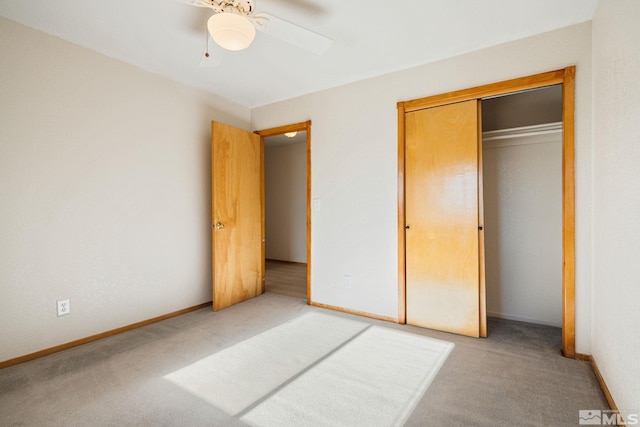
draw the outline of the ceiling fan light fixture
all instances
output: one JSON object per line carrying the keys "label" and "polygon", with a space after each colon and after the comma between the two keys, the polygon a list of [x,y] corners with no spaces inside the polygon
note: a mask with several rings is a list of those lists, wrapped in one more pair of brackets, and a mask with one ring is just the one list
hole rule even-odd
{"label": "ceiling fan light fixture", "polygon": [[252,23],[245,17],[234,13],[225,12],[217,13],[210,17],[207,23],[207,27],[210,34],[214,41],[220,46],[225,49],[233,51],[237,51],[245,49],[251,45],[255,37],[256,30]]}
{"label": "ceiling fan light fixture", "polygon": [[292,131],[294,132],[288,132],[284,133],[285,136],[289,138],[292,138],[296,136],[298,132],[296,131]]}

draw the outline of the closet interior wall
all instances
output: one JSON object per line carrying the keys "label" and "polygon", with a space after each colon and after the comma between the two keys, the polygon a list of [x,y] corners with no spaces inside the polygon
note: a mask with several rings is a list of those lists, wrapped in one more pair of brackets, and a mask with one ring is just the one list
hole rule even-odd
{"label": "closet interior wall", "polygon": [[488,316],[562,327],[562,86],[559,85],[482,101],[483,159],[487,312]]}

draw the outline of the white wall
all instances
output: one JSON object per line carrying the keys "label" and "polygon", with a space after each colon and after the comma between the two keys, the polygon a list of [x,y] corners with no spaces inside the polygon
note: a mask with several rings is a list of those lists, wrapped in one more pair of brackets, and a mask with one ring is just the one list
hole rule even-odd
{"label": "white wall", "polygon": [[562,322],[562,133],[560,129],[554,134],[521,136],[483,141],[485,258],[486,263],[487,314],[491,316],[561,327]]}
{"label": "white wall", "polygon": [[306,203],[307,185],[306,162],[306,141],[289,144],[265,147],[264,159],[265,167],[265,205],[266,259],[306,263],[307,255],[307,207]]}
{"label": "white wall", "polygon": [[[260,129],[312,119],[312,197],[319,201],[312,217],[312,297],[315,302],[396,318],[398,313],[397,286],[397,102],[561,68],[570,65],[577,65],[576,88],[576,172],[577,188],[576,201],[577,265],[576,293],[577,351],[590,353],[591,256],[591,23],[585,23],[456,57],[450,59],[308,95],[252,110],[253,128]],[[344,275],[352,275],[351,288],[344,286]]]}
{"label": "white wall", "polygon": [[593,22],[594,102],[593,196],[594,202],[593,217],[594,243],[593,260],[593,355],[619,409],[640,413],[640,264],[638,257],[640,249],[640,81],[637,76],[640,65],[640,51],[637,46],[640,39],[640,3],[636,0],[600,0]]}
{"label": "white wall", "polygon": [[[0,55],[2,62],[0,85],[0,326],[0,361],[16,357],[211,300],[210,221],[210,120],[215,119],[248,129],[250,113],[247,109],[196,91],[77,46],[0,18]],[[70,298],[71,315],[56,318],[56,299]]]}

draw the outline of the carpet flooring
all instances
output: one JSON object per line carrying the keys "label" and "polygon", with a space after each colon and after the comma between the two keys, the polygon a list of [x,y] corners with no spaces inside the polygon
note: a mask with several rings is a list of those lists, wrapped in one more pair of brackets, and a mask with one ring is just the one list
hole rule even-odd
{"label": "carpet flooring", "polygon": [[[489,338],[476,339],[404,325],[399,325],[311,307],[300,299],[267,292],[259,297],[216,313],[206,308],[39,359],[0,370],[0,426],[246,426],[239,414],[233,415],[178,385],[168,378],[174,373],[266,332],[311,313],[315,313],[454,343],[454,348],[422,397],[418,396],[414,409],[406,419],[406,426],[577,426],[579,410],[608,408],[589,363],[563,358],[559,352],[561,338],[560,329],[505,320],[489,319]],[[226,394],[228,389],[217,389],[212,394]],[[312,418],[305,425],[317,425]],[[270,370],[266,364],[257,369]]]}
{"label": "carpet flooring", "polygon": [[[327,427],[372,426],[378,425],[391,426],[402,426],[450,353],[453,344],[380,326],[369,325],[302,372],[246,411],[240,419],[254,426],[311,425]],[[323,324],[327,322],[327,315],[313,314]],[[342,318],[338,323],[351,322]]]}

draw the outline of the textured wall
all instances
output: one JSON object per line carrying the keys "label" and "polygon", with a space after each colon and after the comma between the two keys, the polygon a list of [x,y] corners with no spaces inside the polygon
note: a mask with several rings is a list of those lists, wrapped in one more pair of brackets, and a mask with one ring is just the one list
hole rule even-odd
{"label": "textured wall", "polygon": [[640,264],[637,259],[640,252],[640,81],[637,76],[640,65],[640,51],[637,46],[640,39],[640,3],[636,0],[601,0],[593,22],[594,90],[594,183],[593,324],[593,353],[610,391],[619,409],[640,413],[640,290]]}
{"label": "textured wall", "polygon": [[555,134],[511,138],[483,142],[486,282],[488,315],[561,327],[562,322],[562,135],[560,130]]}
{"label": "textured wall", "polygon": [[[312,138],[312,197],[318,205],[312,216],[312,277],[313,299],[318,302],[396,318],[398,313],[397,210],[397,102],[548,71],[571,65],[577,65],[576,88],[576,195],[577,271],[576,294],[577,350],[589,354],[591,331],[591,23],[584,23],[430,64],[308,95],[252,110],[253,127],[259,129],[311,119],[313,123]],[[351,275],[351,286],[345,286],[344,275]]]}
{"label": "textured wall", "polygon": [[[250,111],[217,98],[202,95],[194,90],[12,22],[0,18],[2,74],[0,81],[0,326],[0,357],[2,361],[211,300],[210,221],[210,120],[215,119],[247,128]],[[56,318],[56,299],[70,298],[71,315]]]}
{"label": "textured wall", "polygon": [[306,263],[307,253],[307,215],[306,196],[307,192],[306,155],[306,142],[295,143],[265,148],[265,217],[266,239],[266,258],[285,261]]}

